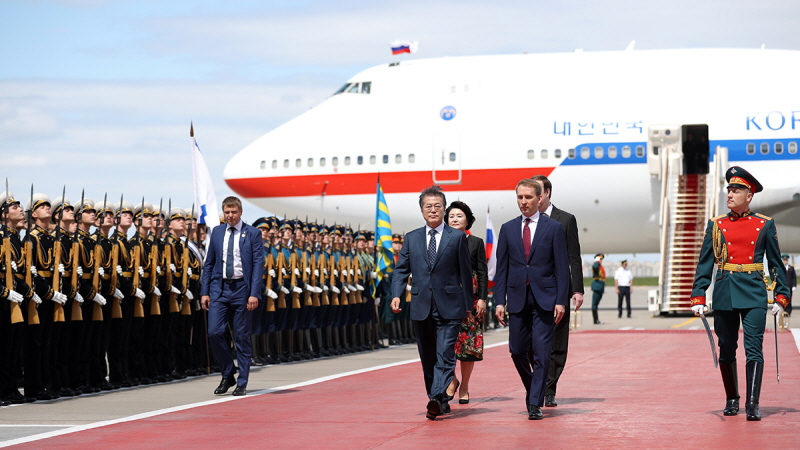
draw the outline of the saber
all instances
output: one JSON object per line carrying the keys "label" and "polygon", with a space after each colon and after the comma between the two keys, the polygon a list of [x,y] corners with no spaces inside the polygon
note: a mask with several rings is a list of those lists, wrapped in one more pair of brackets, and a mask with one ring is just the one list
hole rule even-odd
{"label": "saber", "polygon": [[777,378],[778,384],[780,381],[779,359],[778,357],[778,330],[777,315],[773,315],[774,323],[775,344],[776,360],[776,366]]}
{"label": "saber", "polygon": [[711,348],[714,365],[716,369],[718,366],[718,360],[715,345],[714,339],[705,315],[701,313],[700,316],[708,336]]}

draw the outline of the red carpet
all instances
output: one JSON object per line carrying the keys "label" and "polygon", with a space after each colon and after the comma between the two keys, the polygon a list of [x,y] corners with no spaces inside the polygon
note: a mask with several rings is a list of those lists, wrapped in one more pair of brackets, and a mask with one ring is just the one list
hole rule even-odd
{"label": "red carpet", "polygon": [[424,418],[426,400],[419,363],[378,370],[290,390],[256,396],[63,435],[21,445],[15,448],[103,449],[114,448],[156,449],[257,448],[293,449],[430,448],[594,448],[800,448],[800,355],[790,333],[781,333],[781,383],[776,383],[774,357],[774,334],[765,333],[764,350],[766,363],[761,401],[762,422],[746,422],[744,412],[744,354],[740,347],[740,382],[742,411],[738,417],[724,417],[721,411],[725,400],[718,370],[714,369],[704,331],[579,332],[571,335],[570,355],[557,397],[559,407],[545,409],[544,421],[528,421],[524,405],[524,393],[505,346],[489,349],[483,362],[477,363],[471,387],[471,404],[465,405],[452,404],[453,413],[433,422]]}

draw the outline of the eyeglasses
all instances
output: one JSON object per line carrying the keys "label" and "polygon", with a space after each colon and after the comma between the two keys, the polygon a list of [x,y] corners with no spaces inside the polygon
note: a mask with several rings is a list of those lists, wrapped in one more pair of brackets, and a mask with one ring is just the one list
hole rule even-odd
{"label": "eyeglasses", "polygon": [[442,204],[438,204],[430,205],[432,204],[427,204],[423,206],[424,211],[441,210],[443,209],[443,205]]}

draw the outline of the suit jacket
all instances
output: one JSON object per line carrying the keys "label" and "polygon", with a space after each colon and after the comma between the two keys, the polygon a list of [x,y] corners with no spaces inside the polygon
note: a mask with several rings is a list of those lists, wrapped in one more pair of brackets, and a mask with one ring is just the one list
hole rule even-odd
{"label": "suit jacket", "polygon": [[[262,247],[261,232],[257,228],[243,223],[241,232],[239,236],[239,244],[244,282],[246,283],[249,296],[261,299],[264,288],[262,278],[264,271],[264,254]],[[209,295],[212,301],[219,299],[222,293],[223,275],[223,250],[224,235],[228,227],[227,225],[215,227],[211,236],[202,273],[201,295]]]}
{"label": "suit jacket", "polygon": [[475,292],[475,298],[486,300],[488,295],[488,270],[486,258],[486,254],[484,241],[480,238],[474,235],[468,235],[467,238],[471,266],[475,274],[477,281],[477,289]]}
{"label": "suit jacket", "polygon": [[570,272],[571,288],[568,294],[569,299],[573,293],[584,293],[582,263],[577,223],[574,215],[553,206],[550,217],[563,225],[566,235]]}
{"label": "suit jacket", "polygon": [[428,262],[425,226],[407,233],[393,274],[392,285],[393,297],[401,297],[405,291],[408,278],[412,276],[410,315],[411,320],[425,320],[431,312],[431,302],[434,301],[441,317],[445,319],[464,319],[467,311],[471,311],[473,305],[472,272],[466,234],[459,230],[445,225],[439,244],[435,260],[432,266]]}
{"label": "suit jacket", "polygon": [[527,279],[537,304],[544,309],[550,311],[554,310],[556,304],[567,306],[570,278],[566,238],[564,229],[559,222],[544,216],[540,216],[533,238],[529,258],[525,260],[522,239],[522,215],[502,225],[498,238],[497,251],[497,261],[494,292],[496,305],[507,305],[506,309],[510,313],[520,313],[526,302],[526,279]]}

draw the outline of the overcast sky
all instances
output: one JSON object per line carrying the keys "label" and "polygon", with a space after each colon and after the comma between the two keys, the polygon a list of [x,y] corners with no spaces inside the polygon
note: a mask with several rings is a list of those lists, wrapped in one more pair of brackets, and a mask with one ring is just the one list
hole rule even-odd
{"label": "overcast sky", "polygon": [[[172,198],[174,206],[190,207],[192,200],[189,133],[190,120],[195,124],[196,137],[210,167],[219,200],[230,193],[221,176],[227,159],[263,134],[323,101],[350,77],[368,67],[408,57],[392,57],[388,43],[394,39],[418,40],[420,50],[409,58],[486,54],[622,50],[634,39],[638,49],[720,47],[800,49],[800,2],[787,0],[735,1],[569,1],[374,1],[64,0],[0,0],[0,176],[8,178],[11,189],[25,204],[33,181],[35,190],[57,198],[64,184],[71,202],[79,201],[81,188],[96,201],[101,201],[105,191],[117,203],[121,192],[135,205],[143,196],[152,203]],[[245,219],[251,221],[261,213],[250,204],[245,206]]]}

